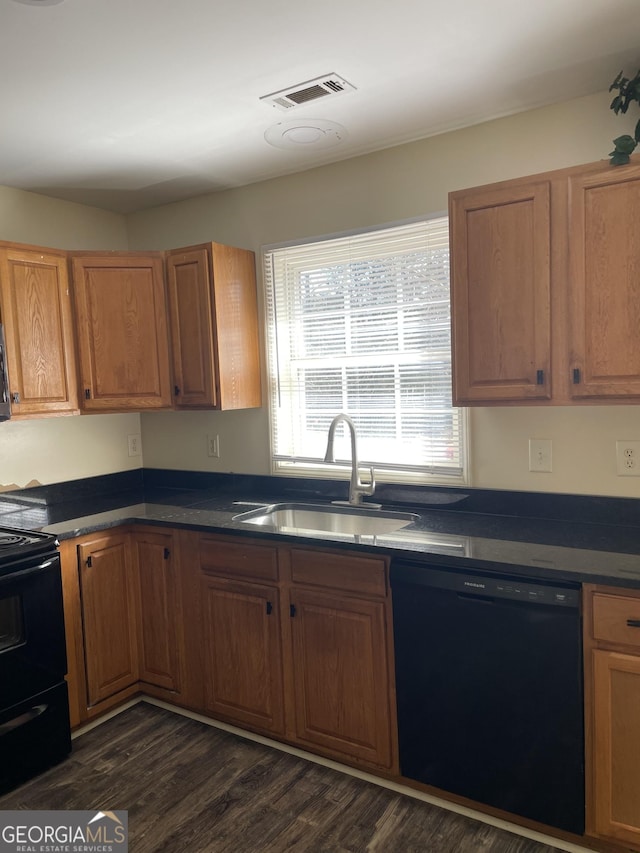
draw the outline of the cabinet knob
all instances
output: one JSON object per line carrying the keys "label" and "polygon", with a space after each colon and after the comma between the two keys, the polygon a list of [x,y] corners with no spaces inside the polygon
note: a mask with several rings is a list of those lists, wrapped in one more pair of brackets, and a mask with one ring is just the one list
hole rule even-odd
{"label": "cabinet knob", "polygon": [[290,617],[295,617],[296,613],[296,608],[294,604],[290,604]]}
{"label": "cabinet knob", "polygon": [[21,400],[19,392],[15,392],[11,394],[11,399],[13,403],[18,404],[19,404]]}
{"label": "cabinet knob", "polygon": [[640,628],[640,620],[636,619],[627,619],[626,622],[627,626],[633,628]]}
{"label": "cabinet knob", "polygon": [[165,547],[164,550],[163,555],[165,560],[168,560],[171,554],[171,552],[169,548]]}
{"label": "cabinet knob", "polygon": [[574,368],[573,371],[573,384],[580,384],[581,380],[581,372],[579,368]]}
{"label": "cabinet knob", "polygon": [[181,390],[179,386],[175,385],[174,388],[174,394],[175,396],[179,396],[181,392]]}
{"label": "cabinet knob", "polygon": [[266,614],[270,616],[273,610],[273,606],[271,601],[267,601],[266,604]]}
{"label": "cabinet knob", "polygon": [[87,400],[91,398],[91,390],[88,388],[86,388],[84,392],[85,399],[87,399]]}
{"label": "cabinet knob", "polygon": [[539,385],[544,385],[544,370],[540,369],[536,371],[536,384]]}

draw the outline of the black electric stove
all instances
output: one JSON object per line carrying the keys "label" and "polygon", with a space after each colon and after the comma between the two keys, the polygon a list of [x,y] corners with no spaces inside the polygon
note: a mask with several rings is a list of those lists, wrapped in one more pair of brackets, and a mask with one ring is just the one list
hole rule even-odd
{"label": "black electric stove", "polygon": [[0,793],[6,791],[61,760],[67,755],[71,747],[67,687],[64,678],[67,670],[60,563],[56,538],[49,534],[0,527]]}

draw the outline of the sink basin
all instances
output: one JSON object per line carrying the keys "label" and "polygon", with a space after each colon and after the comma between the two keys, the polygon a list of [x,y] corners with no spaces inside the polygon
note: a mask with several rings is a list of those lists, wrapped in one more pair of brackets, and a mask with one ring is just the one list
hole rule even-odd
{"label": "sink basin", "polygon": [[343,535],[381,535],[395,532],[411,524],[420,517],[412,513],[392,512],[382,510],[345,506],[281,503],[264,507],[235,516],[234,521],[266,527],[275,528],[284,532],[316,532]]}

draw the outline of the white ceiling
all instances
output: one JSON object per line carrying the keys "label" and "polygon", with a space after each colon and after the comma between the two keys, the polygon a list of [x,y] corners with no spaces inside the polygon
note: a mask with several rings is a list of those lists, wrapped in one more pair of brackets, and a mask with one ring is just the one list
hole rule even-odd
{"label": "white ceiling", "polygon": [[[37,6],[11,0],[0,0],[0,184],[125,212],[298,171],[526,109],[606,89],[619,70],[634,74],[640,61],[640,0],[325,0],[320,4],[300,0],[73,0]],[[263,135],[272,124],[296,119],[304,125],[315,118],[338,123],[347,129],[347,139],[331,149],[302,145],[291,151],[269,146]],[[333,72],[355,85],[356,91],[295,107],[284,113],[260,101],[260,96]]]}

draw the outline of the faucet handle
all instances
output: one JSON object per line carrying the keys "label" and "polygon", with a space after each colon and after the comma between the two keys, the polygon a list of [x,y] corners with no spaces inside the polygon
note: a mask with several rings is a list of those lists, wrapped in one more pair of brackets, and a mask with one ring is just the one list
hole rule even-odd
{"label": "faucet handle", "polygon": [[373,495],[375,490],[376,485],[374,471],[373,467],[369,467],[367,470],[369,471],[370,481],[369,483],[363,483],[360,479],[358,484],[360,488],[362,494],[369,496]]}

